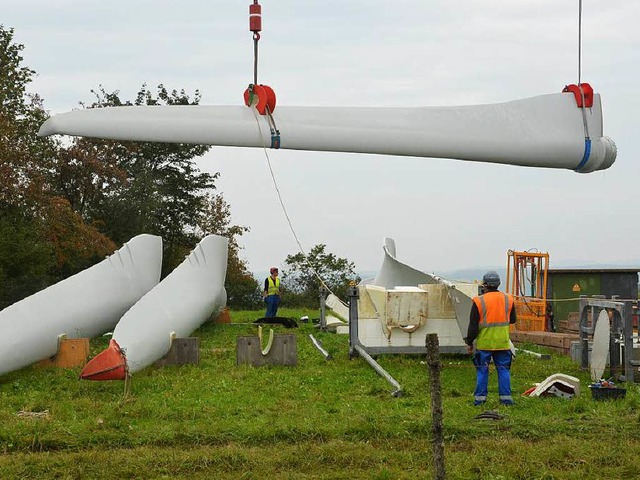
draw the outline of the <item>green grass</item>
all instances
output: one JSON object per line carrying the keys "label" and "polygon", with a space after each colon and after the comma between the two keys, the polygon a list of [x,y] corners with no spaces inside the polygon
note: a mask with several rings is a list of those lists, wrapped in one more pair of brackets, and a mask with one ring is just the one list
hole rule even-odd
{"label": "green grass", "polygon": [[[294,331],[275,326],[276,332],[297,333],[298,367],[264,367],[236,366],[236,336],[256,333],[255,326],[248,324],[263,312],[232,312],[232,325],[205,324],[196,334],[201,337],[201,360],[200,365],[152,367],[133,375],[131,395],[125,400],[123,382],[91,382],[78,380],[79,369],[44,369],[32,367],[0,377],[0,478],[204,478],[287,479],[332,478],[413,479],[433,477],[427,366],[420,356],[381,356],[377,361],[400,383],[406,395],[397,399],[391,395],[392,387],[361,359],[348,360],[348,337],[318,332],[312,325],[304,324]],[[541,479],[634,478],[640,468],[637,451],[640,447],[640,392],[637,385],[629,385],[625,400],[594,402],[587,388],[590,379],[567,357],[553,355],[549,362],[520,354],[511,370],[514,395],[553,373],[565,373],[580,377],[584,394],[572,400],[517,397],[517,406],[509,408],[497,405],[497,376],[491,371],[489,407],[507,416],[501,421],[473,420],[480,410],[471,406],[475,372],[467,357],[444,356],[442,370],[447,478],[512,479]],[[335,359],[327,362],[309,341],[308,334],[313,332]],[[317,311],[280,309],[281,315],[317,317]],[[92,341],[92,355],[107,346],[106,337]],[[20,411],[49,413],[41,417],[18,416]]]}

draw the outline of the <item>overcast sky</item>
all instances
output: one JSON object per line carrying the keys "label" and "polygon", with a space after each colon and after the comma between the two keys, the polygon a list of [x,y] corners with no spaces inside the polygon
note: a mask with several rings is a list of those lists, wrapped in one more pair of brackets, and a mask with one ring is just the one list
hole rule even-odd
{"label": "overcast sky", "polygon": [[[382,260],[382,239],[386,236],[396,239],[398,259],[424,271],[441,272],[472,267],[505,265],[507,249],[549,251],[552,267],[578,262],[640,264],[639,242],[640,146],[638,136],[640,41],[640,1],[607,2],[584,0],[582,78],[603,96],[604,133],[617,143],[618,159],[610,170],[588,174],[451,160],[319,152],[269,151],[278,186],[298,237],[306,250],[322,242],[334,253],[354,261],[359,271],[377,270]],[[501,102],[561,91],[566,84],[578,82],[578,0],[463,1],[351,0],[262,0],[263,20],[258,81],[273,86],[281,106],[443,106]],[[253,77],[253,43],[248,27],[248,0],[0,0],[0,23],[15,28],[15,40],[25,45],[24,63],[39,73],[30,90],[41,94],[51,114],[66,112],[92,100],[91,90],[103,85],[107,91],[120,90],[121,98],[133,99],[142,83],[201,91],[205,105],[242,105],[242,93]],[[202,170],[221,173],[218,185],[232,209],[233,221],[252,228],[241,240],[252,271],[262,272],[299,250],[280,207],[263,150],[216,147],[198,162]]]}

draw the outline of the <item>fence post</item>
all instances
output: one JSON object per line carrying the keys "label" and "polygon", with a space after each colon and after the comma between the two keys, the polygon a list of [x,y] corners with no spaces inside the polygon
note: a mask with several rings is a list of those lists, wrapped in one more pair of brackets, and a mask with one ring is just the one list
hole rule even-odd
{"label": "fence post", "polygon": [[319,289],[320,311],[320,331],[327,331],[326,316],[325,307],[325,303],[327,291],[324,286],[320,286]]}
{"label": "fence post", "polygon": [[445,480],[445,463],[443,433],[443,415],[441,389],[440,374],[442,366],[439,354],[439,344],[437,334],[426,334],[427,363],[429,368],[429,383],[431,402],[433,447],[435,478],[437,480]]}

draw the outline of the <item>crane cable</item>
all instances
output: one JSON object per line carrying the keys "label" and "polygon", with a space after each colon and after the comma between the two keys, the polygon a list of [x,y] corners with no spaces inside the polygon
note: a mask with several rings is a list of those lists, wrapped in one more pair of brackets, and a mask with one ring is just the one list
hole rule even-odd
{"label": "crane cable", "polygon": [[258,0],[254,0],[253,3],[249,7],[249,20],[250,30],[253,34],[254,48],[254,85],[257,85],[258,59],[258,43],[260,39],[260,32],[262,27],[261,18],[261,6],[258,2]]}
{"label": "crane cable", "polygon": [[581,66],[582,46],[582,0],[579,0],[579,4],[578,27],[578,85],[582,84],[581,83],[581,72],[582,64]]}
{"label": "crane cable", "polygon": [[256,109],[252,108],[256,121],[262,144],[263,149],[272,181],[282,210],[287,221],[290,230],[298,246],[299,250],[302,254],[307,267],[313,274],[327,291],[333,295],[336,295],[334,293],[324,281],[316,270],[311,264],[294,228],[286,208],[272,168],[270,158],[263,134],[260,125],[259,115]]}
{"label": "crane cable", "polygon": [[[254,60],[253,83],[245,92],[245,104],[251,108],[254,114],[271,178],[276,191],[279,202],[290,229],[308,268],[328,292],[335,295],[311,264],[299,240],[285,206],[273,171],[260,123],[258,114],[267,116],[268,123],[271,133],[271,148],[280,148],[280,134],[272,115],[275,105],[275,95],[270,87],[258,84],[258,44],[262,27],[262,7],[257,0],[253,0],[249,7],[249,30],[253,33],[254,51]],[[257,106],[254,100],[255,91],[259,93]],[[260,94],[263,98],[263,104],[260,103]]]}
{"label": "crane cable", "polygon": [[582,0],[579,0],[578,25],[578,86],[582,100],[582,108],[581,106],[583,120],[585,143],[585,151],[581,162],[575,170],[578,171],[586,164],[590,156],[591,150],[591,142],[586,113],[586,106],[584,91],[581,82],[582,58]]}

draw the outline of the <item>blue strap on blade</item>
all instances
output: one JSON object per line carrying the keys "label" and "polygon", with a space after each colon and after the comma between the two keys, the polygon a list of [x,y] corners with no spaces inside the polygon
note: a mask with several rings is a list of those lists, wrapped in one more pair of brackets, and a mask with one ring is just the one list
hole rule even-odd
{"label": "blue strap on blade", "polygon": [[576,172],[578,172],[585,166],[588,161],[590,157],[591,149],[591,139],[589,138],[585,138],[585,149],[583,157],[580,163],[575,169]]}
{"label": "blue strap on blade", "polygon": [[273,133],[271,137],[271,148],[274,149],[279,149],[280,147],[280,135],[278,131],[275,132],[277,133]]}

